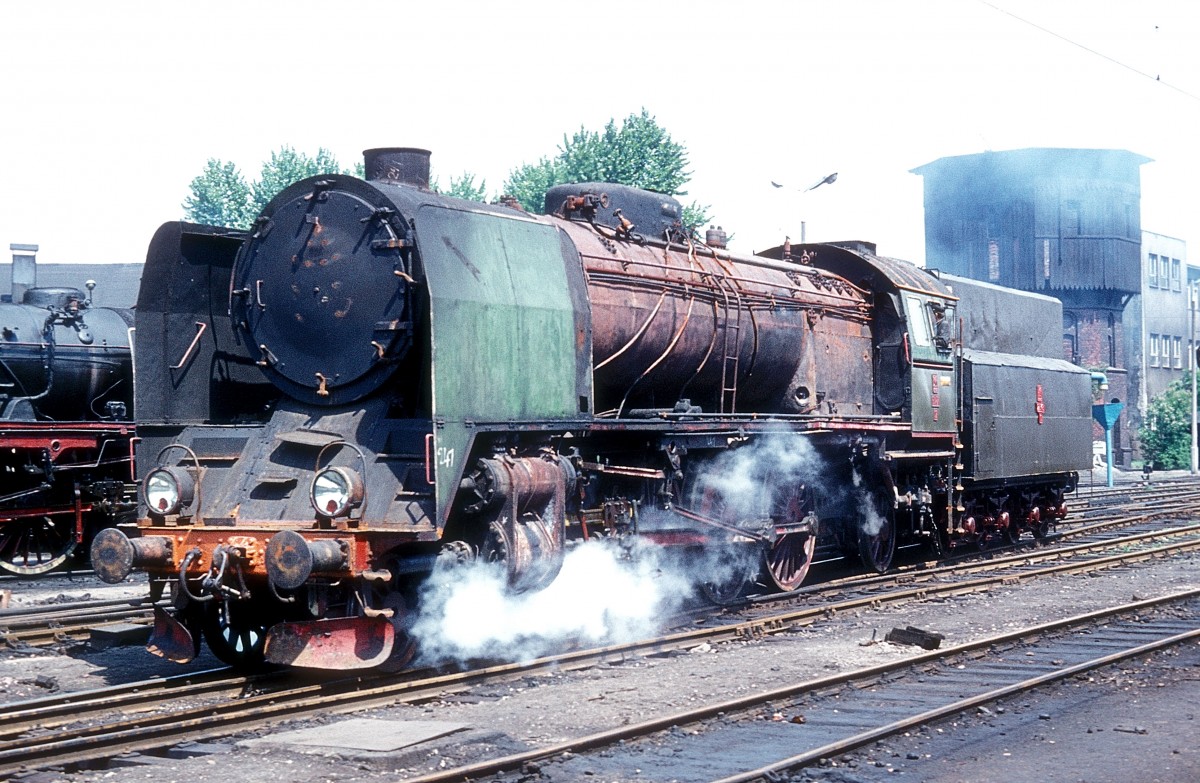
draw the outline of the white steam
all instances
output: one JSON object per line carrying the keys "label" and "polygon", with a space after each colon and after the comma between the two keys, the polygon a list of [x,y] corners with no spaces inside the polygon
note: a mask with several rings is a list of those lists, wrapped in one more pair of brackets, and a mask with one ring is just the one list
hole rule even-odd
{"label": "white steam", "polygon": [[422,589],[421,612],[410,631],[419,640],[421,661],[430,664],[485,658],[516,661],[529,660],[560,649],[565,642],[622,643],[653,636],[666,620],[692,592],[687,580],[675,570],[660,568],[660,559],[652,547],[634,559],[623,558],[616,547],[593,541],[568,551],[560,574],[545,590],[512,595],[506,588],[503,570],[483,562],[436,572]]}
{"label": "white steam", "polygon": [[853,494],[858,510],[858,527],[861,532],[869,536],[877,536],[886,522],[886,518],[880,514],[874,497],[869,487],[864,486],[865,482],[858,469],[854,468],[851,472],[853,487]]}
{"label": "white steam", "polygon": [[[821,474],[820,458],[807,438],[776,435],[757,440],[743,447],[723,452],[706,467],[697,484],[711,489],[723,504],[725,517],[746,520],[770,516],[789,493],[806,484],[811,485],[815,477]],[[694,508],[699,499],[693,497],[692,502]]]}
{"label": "white steam", "polygon": [[[440,664],[484,659],[515,661],[529,660],[562,649],[565,643],[613,644],[639,640],[659,633],[675,613],[697,595],[697,586],[730,584],[758,572],[762,549],[749,537],[738,537],[670,510],[642,507],[638,528],[650,538],[660,533],[668,539],[681,530],[704,534],[712,543],[702,550],[696,546],[661,547],[640,539],[631,549],[603,541],[586,542],[568,551],[560,574],[546,589],[516,595],[507,590],[504,569],[494,564],[477,563],[436,571],[421,589],[419,614],[409,631],[418,640],[422,664]],[[694,483],[676,503],[694,514],[761,534],[779,517],[807,513],[811,487],[828,472],[807,437],[769,436],[724,452],[701,466]],[[869,498],[869,494],[857,490],[854,495]]]}

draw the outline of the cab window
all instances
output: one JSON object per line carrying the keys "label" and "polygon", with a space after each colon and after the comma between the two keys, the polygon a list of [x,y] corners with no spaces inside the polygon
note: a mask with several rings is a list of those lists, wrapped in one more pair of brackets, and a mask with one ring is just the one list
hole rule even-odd
{"label": "cab window", "polygon": [[935,346],[939,353],[947,353],[951,351],[953,338],[954,308],[936,303],[930,302],[929,308],[932,324],[932,328]]}
{"label": "cab window", "polygon": [[926,347],[930,346],[932,342],[928,312],[918,297],[908,297],[908,305],[910,336],[914,345]]}

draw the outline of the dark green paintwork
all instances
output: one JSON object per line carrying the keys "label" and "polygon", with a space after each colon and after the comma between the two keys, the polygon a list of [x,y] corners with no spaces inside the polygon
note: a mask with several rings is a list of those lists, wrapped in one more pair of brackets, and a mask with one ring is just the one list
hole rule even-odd
{"label": "dark green paintwork", "polygon": [[[914,292],[904,291],[900,293],[903,300],[908,327],[909,348],[913,364],[911,378],[912,400],[912,425],[914,433],[952,433],[956,431],[957,398],[958,384],[955,376],[951,350],[944,348],[939,351],[936,345],[936,330],[930,305],[931,300],[945,306],[945,301]],[[951,309],[947,318],[954,318]]]}
{"label": "dark green paintwork", "polygon": [[576,254],[565,252],[558,228],[531,220],[424,205],[416,216],[416,230],[430,298],[431,343],[436,482],[441,522],[458,484],[470,447],[474,422],[578,419],[590,405],[590,345],[585,308],[582,267]]}

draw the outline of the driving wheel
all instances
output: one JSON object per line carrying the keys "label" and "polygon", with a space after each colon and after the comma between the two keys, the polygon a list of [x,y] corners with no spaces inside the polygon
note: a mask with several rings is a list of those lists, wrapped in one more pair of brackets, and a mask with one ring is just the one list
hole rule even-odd
{"label": "driving wheel", "polygon": [[75,527],[67,522],[56,522],[48,515],[17,519],[0,523],[0,568],[14,574],[28,576],[44,574],[63,564],[76,548]]}

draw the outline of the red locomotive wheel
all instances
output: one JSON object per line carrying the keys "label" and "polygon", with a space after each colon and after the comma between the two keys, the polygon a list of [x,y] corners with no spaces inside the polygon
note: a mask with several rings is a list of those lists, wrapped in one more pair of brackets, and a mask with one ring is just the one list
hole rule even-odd
{"label": "red locomotive wheel", "polygon": [[785,533],[777,538],[773,545],[764,552],[763,580],[767,587],[784,592],[792,592],[800,587],[808,573],[816,545],[816,525],[815,498],[812,490],[800,484],[787,493],[785,501],[778,516],[779,524],[795,527],[807,521],[811,527],[811,531]]}
{"label": "red locomotive wheel", "polygon": [[76,548],[75,532],[73,526],[67,522],[55,522],[51,517],[41,516],[14,520],[0,524],[0,568],[13,574],[28,576],[44,574],[63,564]]}
{"label": "red locomotive wheel", "polygon": [[806,577],[810,567],[816,544],[816,535],[798,533],[781,536],[765,553],[765,576],[770,580],[770,585],[782,592],[790,592],[799,588]]}
{"label": "red locomotive wheel", "polygon": [[[745,595],[748,587],[756,575],[755,556],[741,557],[742,553],[732,548],[721,558],[727,561],[718,570],[718,578],[701,582],[700,589],[705,598],[715,605],[726,606],[735,603]],[[720,490],[706,483],[694,490],[697,501],[696,505],[699,513],[728,525],[737,525],[739,521],[739,514],[727,504]]]}

